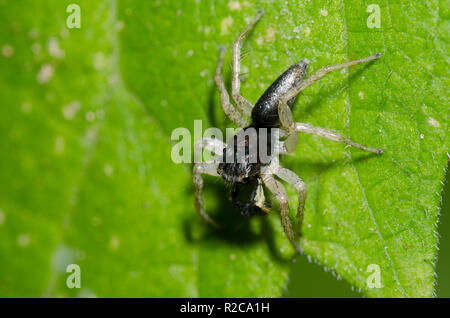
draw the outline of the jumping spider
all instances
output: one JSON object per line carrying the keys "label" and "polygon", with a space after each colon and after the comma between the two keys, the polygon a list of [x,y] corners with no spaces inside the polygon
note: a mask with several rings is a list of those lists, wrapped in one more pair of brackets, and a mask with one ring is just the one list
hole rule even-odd
{"label": "jumping spider", "polygon": [[[299,197],[297,217],[299,231],[301,231],[306,194],[305,184],[294,172],[279,166],[278,160],[271,160],[267,163],[250,163],[247,155],[242,162],[223,162],[223,158],[227,152],[232,153],[236,151],[235,137],[252,127],[257,129],[262,128],[273,129],[278,128],[283,139],[277,139],[277,145],[270,145],[272,158],[279,154],[290,154],[296,149],[299,132],[314,134],[336,142],[341,142],[368,151],[378,154],[382,153],[381,149],[370,148],[355,142],[333,131],[303,123],[295,123],[290,108],[294,102],[297,95],[306,88],[332,71],[375,60],[380,57],[380,53],[365,58],[331,66],[324,67],[309,77],[305,78],[307,68],[309,61],[305,59],[293,65],[277,78],[273,84],[267,89],[254,106],[240,94],[240,53],[242,40],[245,36],[255,25],[263,15],[264,11],[260,10],[255,18],[240,34],[233,44],[232,67],[232,98],[236,105],[237,111],[231,103],[221,72],[225,54],[225,49],[221,48],[220,57],[215,76],[215,81],[220,94],[223,111],[237,126],[243,128],[233,137],[233,142],[225,144],[217,139],[204,138],[195,145],[196,151],[200,151],[204,148],[215,153],[218,160],[196,163],[193,168],[193,180],[195,188],[195,196],[196,210],[205,221],[220,229],[218,224],[205,213],[202,195],[203,182],[201,174],[220,176],[231,186],[231,198],[233,202],[240,210],[243,215],[250,216],[254,214],[252,207],[256,207],[265,212],[269,211],[270,205],[265,203],[263,185],[273,193],[279,203],[281,220],[284,231],[296,251],[300,253],[300,248],[295,239],[293,226],[289,217],[288,197],[285,188],[274,176],[278,177],[297,189]],[[254,189],[251,195],[250,202],[243,202],[237,198],[238,187],[244,184],[250,185]],[[252,118],[251,126],[243,115]]]}

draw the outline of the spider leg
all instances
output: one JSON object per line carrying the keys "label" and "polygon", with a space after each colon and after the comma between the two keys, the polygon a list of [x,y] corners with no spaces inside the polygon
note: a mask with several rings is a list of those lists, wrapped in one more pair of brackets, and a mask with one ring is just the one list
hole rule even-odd
{"label": "spider leg", "polygon": [[226,50],[222,47],[220,50],[220,56],[218,65],[216,70],[215,79],[216,84],[218,89],[220,93],[222,108],[226,115],[239,127],[247,127],[248,123],[247,119],[243,117],[241,113],[235,109],[233,105],[230,102],[229,95],[226,89],[223,78],[221,72],[224,60]]}
{"label": "spider leg", "polygon": [[295,123],[295,131],[302,132],[317,135],[333,141],[335,142],[339,142],[347,144],[360,149],[378,154],[383,154],[383,149],[372,148],[365,146],[355,142],[350,139],[345,137],[338,133],[331,130],[325,129],[320,127],[316,127],[305,123]]}
{"label": "spider leg", "polygon": [[296,96],[302,91],[306,88],[332,71],[344,68],[378,59],[382,54],[378,53],[363,59],[354,60],[344,63],[324,67],[309,77],[300,82],[286,93],[281,100],[285,102],[289,101]]}
{"label": "spider leg", "polygon": [[295,187],[298,192],[298,210],[297,214],[298,226],[300,233],[302,232],[302,226],[304,214],[304,209],[307,193],[305,184],[300,177],[299,177],[292,171],[288,169],[280,167],[276,174],[276,175],[291,185]]}
{"label": "spider leg", "polygon": [[255,206],[259,207],[263,212],[268,213],[269,213],[271,208],[271,204],[265,201],[265,197],[264,192],[262,179],[258,177],[257,181],[257,185],[252,196],[252,201],[254,202]]}
{"label": "spider leg", "polygon": [[218,163],[210,162],[202,162],[194,164],[193,171],[193,181],[195,189],[195,203],[196,209],[200,216],[208,223],[212,225],[217,228],[221,228],[221,226],[215,221],[205,212],[204,208],[204,204],[202,195],[203,185],[203,180],[200,174],[208,174],[214,176],[219,176],[218,172],[217,174]]}
{"label": "spider leg", "polygon": [[264,14],[264,10],[260,10],[257,15],[247,26],[239,35],[233,44],[233,53],[232,58],[233,62],[232,71],[232,97],[238,108],[244,115],[250,117],[252,111],[253,105],[245,98],[240,94],[240,79],[241,71],[240,73],[241,61],[241,51],[242,41],[247,33],[251,30]]}
{"label": "spider leg", "polygon": [[[289,146],[285,143],[290,141],[286,140],[284,141],[278,140],[276,150],[275,148],[276,153],[275,154],[287,155],[293,152],[292,149],[287,150]],[[292,136],[292,134],[288,136]],[[292,139],[294,139],[293,137]],[[297,134],[298,136],[298,133]]]}
{"label": "spider leg", "polygon": [[[298,131],[303,131],[297,129],[296,125],[299,125],[294,122],[292,112],[288,104],[288,102],[297,96],[303,90],[332,71],[375,60],[380,57],[380,53],[375,54],[366,58],[335,65],[324,67],[289,90],[280,100],[278,106],[278,110],[281,126],[283,128],[287,131],[287,135],[285,143],[286,150],[289,152],[293,152],[296,147],[298,139]],[[381,153],[380,150],[366,147],[341,136],[336,140],[338,134],[322,132],[321,136],[325,137],[332,136],[329,139],[346,143],[362,149],[378,153]],[[308,61],[304,60],[307,64]]]}
{"label": "spider leg", "polygon": [[299,135],[298,132],[294,131],[287,135],[287,136],[284,142],[284,146],[287,154],[292,153],[294,152],[296,148],[297,148]]}
{"label": "spider leg", "polygon": [[216,159],[222,158],[223,154],[223,150],[226,146],[222,141],[218,139],[208,138],[202,138],[195,143],[194,148],[195,153],[198,157],[195,158],[201,158],[200,155],[204,149],[208,150],[216,154]]}
{"label": "spider leg", "polygon": [[[285,130],[281,128],[279,131],[279,139],[274,142],[276,142],[274,150],[274,155],[278,154],[285,155],[292,153],[295,149],[297,145],[297,138],[299,138],[294,136],[294,135],[298,135],[298,132],[291,132],[289,133]],[[285,138],[284,139],[286,140],[279,140],[281,139]]]}
{"label": "spider leg", "polygon": [[297,147],[298,141],[298,132],[294,129],[295,123],[293,117],[292,112],[286,101],[285,102],[283,97],[278,105],[278,112],[282,129],[284,129],[286,133],[285,135],[284,146],[288,154],[294,152]]}
{"label": "spider leg", "polygon": [[282,184],[278,181],[270,174],[266,174],[262,176],[263,181],[266,186],[275,196],[280,206],[280,211],[281,221],[284,231],[290,242],[294,248],[298,253],[302,253],[300,247],[296,241],[292,224],[289,215],[289,207],[287,194],[285,189]]}
{"label": "spider leg", "polygon": [[280,154],[282,155],[286,155],[289,154],[289,153],[286,148],[285,143],[284,141],[280,141],[280,139],[277,143],[277,146],[275,150],[277,152],[273,154],[275,155]]}

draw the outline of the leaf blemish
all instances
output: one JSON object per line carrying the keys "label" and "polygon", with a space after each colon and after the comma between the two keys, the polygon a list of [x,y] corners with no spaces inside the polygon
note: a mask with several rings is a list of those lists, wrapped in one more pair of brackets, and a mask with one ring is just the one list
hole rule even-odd
{"label": "leaf blemish", "polygon": [[325,17],[328,16],[328,11],[325,9],[321,9],[319,13],[320,13],[320,15]]}
{"label": "leaf blemish", "polygon": [[105,165],[103,170],[106,176],[110,177],[112,176],[114,172],[113,167],[109,164],[107,164]]}
{"label": "leaf blemish", "polygon": [[48,41],[48,52],[50,56],[56,59],[61,59],[65,58],[65,51],[61,49],[59,42],[59,40],[55,37],[50,37],[50,39]]}
{"label": "leaf blemish", "polygon": [[2,48],[2,55],[6,58],[10,58],[14,54],[14,50],[12,46],[10,45],[4,45]]}
{"label": "leaf blemish", "polygon": [[19,235],[17,239],[17,244],[21,247],[25,247],[29,245],[31,241],[30,236],[29,234],[25,233],[20,235]]}
{"label": "leaf blemish", "polygon": [[310,37],[309,36],[311,33],[311,29],[308,27],[306,27],[304,32],[304,36],[306,37]]}
{"label": "leaf blemish", "polygon": [[37,75],[37,79],[38,83],[43,84],[44,84],[50,81],[53,76],[54,72],[54,66],[50,64],[44,64],[40,69]]}
{"label": "leaf blemish", "polygon": [[237,1],[229,1],[228,6],[231,11],[239,11],[241,10],[241,6],[239,2]]}
{"label": "leaf blemish", "polygon": [[232,24],[233,24],[233,20],[231,16],[229,16],[225,18],[220,22],[221,35],[227,35],[229,33],[229,29]]}
{"label": "leaf blemish", "polygon": [[359,97],[362,101],[364,98],[364,92],[360,91],[358,94]]}
{"label": "leaf blemish", "polygon": [[272,28],[271,27],[266,30],[266,38],[268,42],[272,42],[276,39],[275,38],[276,31]]}
{"label": "leaf blemish", "polygon": [[59,155],[64,153],[65,147],[65,141],[63,137],[61,136],[57,136],[55,142],[55,146],[54,151],[55,149],[55,153]]}
{"label": "leaf blemish", "polygon": [[80,109],[81,108],[81,104],[79,101],[75,101],[71,103],[65,106],[64,106],[62,111],[64,118],[68,120],[72,120],[76,115]]}
{"label": "leaf blemish", "polygon": [[428,123],[432,126],[438,128],[436,127],[440,127],[440,123],[438,121],[431,117],[428,118]]}

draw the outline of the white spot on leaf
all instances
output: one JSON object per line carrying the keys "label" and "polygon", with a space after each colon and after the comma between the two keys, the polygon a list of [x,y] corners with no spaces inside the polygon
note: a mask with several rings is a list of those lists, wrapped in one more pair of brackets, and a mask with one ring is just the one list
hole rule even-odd
{"label": "white spot on leaf", "polygon": [[111,236],[110,240],[109,245],[111,249],[116,250],[120,245],[120,240],[118,236],[114,235],[112,236]]}
{"label": "white spot on leaf", "polygon": [[24,102],[21,107],[21,110],[26,114],[27,114],[31,113],[32,109],[32,106],[30,102]]}
{"label": "white spot on leaf", "polygon": [[264,42],[264,38],[261,36],[259,36],[256,41],[256,42],[258,46],[262,46]]}
{"label": "white spot on leaf", "polygon": [[10,45],[6,45],[2,46],[2,55],[6,58],[11,58],[14,53],[14,48]]}
{"label": "white spot on leaf", "polygon": [[114,172],[114,171],[113,167],[110,164],[106,164],[103,169],[106,176],[110,177],[113,176]]}
{"label": "white spot on leaf", "polygon": [[93,122],[95,119],[95,113],[92,111],[88,111],[87,113],[86,111],[85,117],[88,122]]}
{"label": "white spot on leaf", "polygon": [[40,69],[37,75],[37,80],[40,84],[44,84],[50,81],[53,76],[54,72],[54,66],[50,64],[44,64]]}
{"label": "white spot on leaf", "polygon": [[116,30],[120,31],[123,30],[124,26],[125,28],[125,23],[122,21],[117,21],[115,26]]}
{"label": "white spot on leaf", "polygon": [[30,236],[29,234],[25,233],[20,235],[19,235],[17,239],[17,244],[21,247],[25,247],[29,245],[31,241]]}
{"label": "white spot on leaf", "polygon": [[61,136],[57,136],[55,142],[55,144],[54,149],[55,153],[59,155],[64,153],[65,147],[65,141],[63,137]]}
{"label": "white spot on leaf", "polygon": [[241,10],[241,6],[239,2],[237,1],[229,1],[228,4],[229,9],[232,11],[237,11]]}
{"label": "white spot on leaf", "polygon": [[50,56],[56,59],[63,59],[65,56],[65,51],[60,48],[59,40],[55,37],[50,37],[48,42],[47,44],[48,48],[48,52]]}
{"label": "white spot on leaf", "polygon": [[231,16],[224,18],[220,23],[221,35],[227,35],[229,33],[229,29],[232,24],[233,24],[233,20]]}
{"label": "white spot on leaf", "polygon": [[81,107],[81,103],[79,101],[75,101],[63,107],[63,110],[62,110],[64,118],[70,120],[74,118]]}
{"label": "white spot on leaf", "polygon": [[319,13],[321,13],[319,14],[325,17],[328,16],[328,11],[325,9],[321,9]]}
{"label": "white spot on leaf", "polygon": [[364,98],[364,92],[360,91],[358,94],[359,97],[362,101]]}
{"label": "white spot on leaf", "polygon": [[440,123],[438,121],[431,117],[428,118],[428,123],[434,127],[440,127]]}
{"label": "white spot on leaf", "polygon": [[306,27],[304,32],[304,36],[306,37],[310,37],[309,36],[311,33],[311,29],[308,27]]}
{"label": "white spot on leaf", "polygon": [[272,29],[274,28],[271,28],[271,27],[266,30],[266,37],[267,41],[272,42],[275,40],[276,30]]}
{"label": "white spot on leaf", "polygon": [[102,52],[97,52],[94,56],[94,62],[93,64],[95,69],[100,70],[101,70],[105,67],[106,63],[105,54]]}

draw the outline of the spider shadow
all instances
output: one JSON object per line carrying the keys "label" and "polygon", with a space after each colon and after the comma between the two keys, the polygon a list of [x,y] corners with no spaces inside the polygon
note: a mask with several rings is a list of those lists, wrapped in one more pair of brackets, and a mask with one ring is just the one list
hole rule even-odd
{"label": "spider shadow", "polygon": [[[300,171],[296,171],[298,167],[301,167],[301,170],[316,171],[325,172],[333,169],[339,167],[343,167],[359,163],[360,162],[365,162],[372,158],[378,157],[379,155],[372,153],[366,153],[362,151],[358,151],[358,153],[353,154],[351,159],[345,158],[323,162],[314,162],[308,161],[304,159],[295,159],[295,164],[292,160],[286,160],[281,164],[285,167],[297,173]],[[301,175],[298,176],[302,177]]]}
{"label": "spider shadow", "polygon": [[[186,241],[191,244],[201,244],[209,246],[218,244],[232,245],[238,248],[246,249],[261,242],[265,242],[270,255],[275,262],[286,264],[290,262],[292,258],[291,256],[287,257],[281,254],[275,240],[275,232],[273,226],[265,214],[253,216],[252,220],[241,215],[238,210],[229,199],[229,192],[222,180],[209,176],[204,176],[204,190],[203,195],[205,199],[210,198],[215,198],[216,202],[213,208],[208,208],[209,199],[205,201],[205,209],[208,214],[224,228],[218,230],[200,219],[197,213],[192,213],[183,221],[183,229]],[[373,154],[366,154],[358,156],[351,160],[344,159],[321,163],[317,162],[301,161],[296,163],[307,169],[325,171],[340,165],[346,165],[366,160],[377,155]],[[189,198],[194,196],[194,189],[191,185],[187,190]],[[258,222],[257,226],[251,226],[251,222]],[[278,213],[274,208],[271,213]]]}
{"label": "spider shadow", "polygon": [[[204,198],[216,198],[215,208],[208,210],[208,200],[205,201],[205,211],[223,228],[217,229],[203,221],[197,213],[193,214],[185,219],[183,224],[186,241],[192,244],[220,244],[232,245],[242,249],[247,249],[264,240],[273,260],[280,263],[287,263],[291,260],[285,257],[280,254],[275,242],[275,233],[273,227],[268,218],[268,215],[255,215],[251,219],[241,215],[239,211],[232,203],[229,199],[229,190],[221,180],[213,180],[212,177],[204,176]],[[187,189],[191,198],[194,196],[194,192],[193,185]],[[198,233],[201,233],[199,237]]]}
{"label": "spider shadow", "polygon": [[[307,104],[301,107],[301,113],[306,114],[311,114],[314,109],[318,109],[326,100],[329,96],[333,96],[339,91],[344,89],[351,85],[351,83],[361,77],[361,76],[366,70],[366,69],[372,65],[374,61],[370,61],[367,65],[364,65],[364,67],[360,68],[355,72],[348,77],[348,81],[344,84],[341,83],[333,85],[329,90],[322,94],[320,93],[315,95],[312,100]],[[292,108],[293,112],[298,104],[297,99]],[[301,95],[301,92],[297,98],[298,100]]]}

